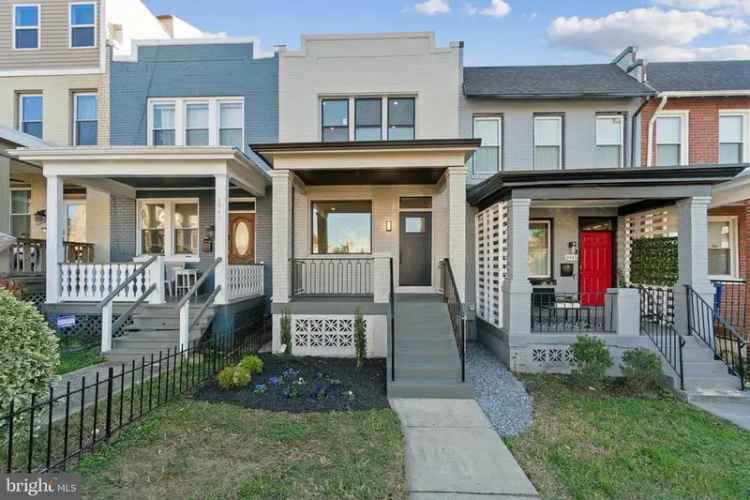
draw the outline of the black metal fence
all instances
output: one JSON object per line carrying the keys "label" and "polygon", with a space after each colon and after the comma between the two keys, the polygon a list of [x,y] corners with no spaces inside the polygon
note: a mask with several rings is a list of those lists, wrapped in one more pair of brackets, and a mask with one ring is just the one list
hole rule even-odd
{"label": "black metal fence", "polygon": [[683,352],[686,341],[676,330],[674,324],[674,300],[671,288],[653,287],[639,287],[640,299],[640,333],[649,337],[666,360],[669,365],[677,374],[680,380],[680,388],[684,391],[684,375]]}
{"label": "black metal fence", "polygon": [[212,343],[193,343],[185,350],[171,349],[116,367],[110,367],[102,377],[98,371],[93,379],[84,377],[74,383],[68,382],[64,388],[56,390],[51,385],[46,393],[33,395],[8,402],[6,415],[0,416],[0,441],[3,445],[2,472],[44,472],[65,470],[72,461],[79,461],[83,455],[94,450],[97,445],[110,440],[119,432],[157,408],[193,390],[196,386],[228,365],[238,362],[244,355],[258,350],[266,340],[265,331],[256,335],[249,335],[237,341],[226,340]]}
{"label": "black metal fence", "polygon": [[292,263],[292,289],[294,297],[365,297],[373,295],[373,258],[354,258],[342,257],[340,258],[316,258],[294,259]]}
{"label": "black metal fence", "polygon": [[443,297],[447,305],[454,335],[461,362],[461,382],[465,382],[466,344],[466,316],[463,303],[461,301],[449,259],[445,258],[441,263],[441,284],[443,292]]}
{"label": "black metal fence", "polygon": [[531,310],[531,332],[536,333],[615,333],[615,313],[616,295],[604,292],[590,293],[574,293],[556,292],[552,290],[537,290],[532,293]]}
{"label": "black metal fence", "polygon": [[715,289],[714,304],[714,311],[734,328],[740,335],[746,338],[748,337],[747,322],[746,282],[743,280],[712,280]]}

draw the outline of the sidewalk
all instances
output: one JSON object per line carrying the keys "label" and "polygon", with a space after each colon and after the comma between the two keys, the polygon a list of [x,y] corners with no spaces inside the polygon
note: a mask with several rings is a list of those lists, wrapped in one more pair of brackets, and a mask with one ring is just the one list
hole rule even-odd
{"label": "sidewalk", "polygon": [[495,431],[477,403],[472,399],[463,400],[449,399],[391,399],[390,404],[399,416],[406,438],[406,463],[411,499],[468,499],[472,498],[491,499],[537,499],[538,495],[534,487]]}

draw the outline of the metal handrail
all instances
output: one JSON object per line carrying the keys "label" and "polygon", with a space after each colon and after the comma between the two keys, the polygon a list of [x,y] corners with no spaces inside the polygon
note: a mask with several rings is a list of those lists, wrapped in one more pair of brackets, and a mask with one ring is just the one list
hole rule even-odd
{"label": "metal handrail", "polygon": [[687,342],[685,338],[675,329],[673,318],[669,316],[668,305],[668,300],[657,299],[649,288],[639,286],[640,301],[640,328],[641,334],[646,335],[657,348],[669,365],[677,374],[680,380],[680,389],[684,391],[684,348]]}
{"label": "metal handrail", "polygon": [[147,261],[142,264],[119,285],[102,300],[98,305],[99,311],[108,303],[112,300],[135,279],[141,274],[156,260],[157,256],[151,256]]}
{"label": "metal handrail", "polygon": [[112,332],[117,332],[119,328],[123,325],[132,314],[157,288],[157,284],[152,284],[127,310],[126,312],[119,316],[117,320],[113,323],[112,328]]}
{"label": "metal handrail", "polygon": [[[445,258],[442,262],[445,268],[444,272],[448,279],[444,278],[443,287],[443,295],[445,300],[448,304],[448,309],[461,361],[461,382],[465,382],[466,340],[466,317],[464,303],[460,301],[460,297],[455,279],[449,259]],[[449,293],[455,295],[455,303],[451,305]],[[450,307],[452,305],[457,307]]]}
{"label": "metal handrail", "polygon": [[395,294],[393,270],[393,259],[392,256],[389,260],[390,293],[389,297],[390,307],[390,316],[389,320],[390,332],[391,356],[391,380],[395,382],[395,353],[396,349],[395,340]]}
{"label": "metal handrail", "polygon": [[221,285],[217,285],[206,301],[201,307],[195,317],[190,323],[189,330],[192,330],[201,318],[213,301],[222,288]]}
{"label": "metal handrail", "polygon": [[181,299],[178,303],[175,309],[179,311],[186,302],[189,301],[193,294],[195,294],[202,284],[206,281],[209,276],[222,261],[221,256],[215,260],[185,295]]}

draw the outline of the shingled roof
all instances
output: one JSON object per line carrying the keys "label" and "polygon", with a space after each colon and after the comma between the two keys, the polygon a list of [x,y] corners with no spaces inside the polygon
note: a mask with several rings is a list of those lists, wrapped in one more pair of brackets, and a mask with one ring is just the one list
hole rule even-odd
{"label": "shingled roof", "polygon": [[750,90],[750,60],[731,60],[729,61],[706,61],[649,63],[647,67],[647,77],[649,84],[661,92],[676,91],[745,91]]}
{"label": "shingled roof", "polygon": [[466,67],[464,71],[464,94],[469,97],[491,97],[509,99],[527,99],[532,98],[545,99],[602,98],[647,96],[655,93],[651,88],[628,75],[615,64],[587,64],[580,65],[522,66]]}

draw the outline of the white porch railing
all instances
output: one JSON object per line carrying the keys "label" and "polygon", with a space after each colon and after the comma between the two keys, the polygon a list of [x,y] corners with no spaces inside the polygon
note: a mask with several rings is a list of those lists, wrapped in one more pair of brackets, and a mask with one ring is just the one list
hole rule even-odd
{"label": "white porch railing", "polygon": [[231,300],[242,298],[250,298],[264,295],[264,265],[262,264],[238,265],[231,265],[227,266],[227,287],[228,299]]}
{"label": "white porch railing", "polygon": [[[128,278],[137,268],[140,264],[132,263],[112,263],[108,264],[60,264],[60,297],[61,301],[99,302]],[[120,292],[114,300],[121,302],[133,302],[147,290],[151,281],[150,274],[152,269],[148,269]]]}

